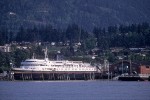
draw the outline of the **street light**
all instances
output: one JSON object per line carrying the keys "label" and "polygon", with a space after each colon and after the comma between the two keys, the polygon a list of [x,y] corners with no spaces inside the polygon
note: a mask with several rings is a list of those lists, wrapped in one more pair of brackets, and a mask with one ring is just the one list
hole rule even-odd
{"label": "street light", "polygon": [[96,57],[94,56],[92,57],[93,61]]}

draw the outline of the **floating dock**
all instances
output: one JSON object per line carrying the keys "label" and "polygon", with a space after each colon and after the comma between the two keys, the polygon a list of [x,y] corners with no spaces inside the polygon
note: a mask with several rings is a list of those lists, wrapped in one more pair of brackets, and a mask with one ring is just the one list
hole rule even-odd
{"label": "floating dock", "polygon": [[120,81],[150,81],[150,75],[129,75],[125,76],[119,76],[118,79]]}

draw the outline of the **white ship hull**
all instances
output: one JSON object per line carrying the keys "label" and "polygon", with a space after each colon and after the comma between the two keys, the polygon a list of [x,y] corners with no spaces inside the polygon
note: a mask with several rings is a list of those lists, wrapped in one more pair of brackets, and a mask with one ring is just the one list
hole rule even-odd
{"label": "white ship hull", "polygon": [[75,72],[86,72],[84,73],[89,72],[99,72],[96,70],[92,71],[88,70],[90,71],[67,71],[69,70],[65,71],[66,70],[62,71],[64,70],[60,71],[56,71],[52,70],[51,71],[47,70],[38,70],[34,69],[36,70],[29,69],[15,68],[10,69],[13,71],[22,72],[49,72],[49,73],[53,72],[51,73],[56,72],[64,72],[68,73]]}

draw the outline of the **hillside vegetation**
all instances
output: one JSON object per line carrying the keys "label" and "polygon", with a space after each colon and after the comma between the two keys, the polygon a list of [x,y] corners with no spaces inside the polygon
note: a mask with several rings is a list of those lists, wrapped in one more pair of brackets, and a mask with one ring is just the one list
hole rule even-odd
{"label": "hillside vegetation", "polygon": [[77,24],[87,30],[90,31],[96,26],[104,27],[106,26],[123,24],[125,25],[138,23],[145,22],[150,22],[150,8],[149,3],[150,5],[150,0],[1,0],[0,3],[0,9],[1,7],[0,14],[0,25],[8,28],[13,30],[17,30],[21,25],[25,27],[29,27],[45,25],[49,25],[49,24],[56,28],[66,28],[69,24],[73,24],[73,23]]}

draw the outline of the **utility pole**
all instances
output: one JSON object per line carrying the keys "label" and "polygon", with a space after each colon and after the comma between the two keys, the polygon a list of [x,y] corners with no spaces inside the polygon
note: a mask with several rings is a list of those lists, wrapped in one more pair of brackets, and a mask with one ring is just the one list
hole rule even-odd
{"label": "utility pole", "polygon": [[130,76],[132,72],[132,66],[131,57],[130,59]]}
{"label": "utility pole", "polygon": [[109,66],[109,62],[107,61],[108,73],[108,81],[109,79],[110,74],[109,76],[110,73]]}
{"label": "utility pole", "polygon": [[122,75],[123,73],[123,57],[122,59]]}
{"label": "utility pole", "polygon": [[[121,74],[125,73],[123,71],[123,57],[119,57],[119,59],[121,62]],[[120,74],[120,69],[119,72]]]}

